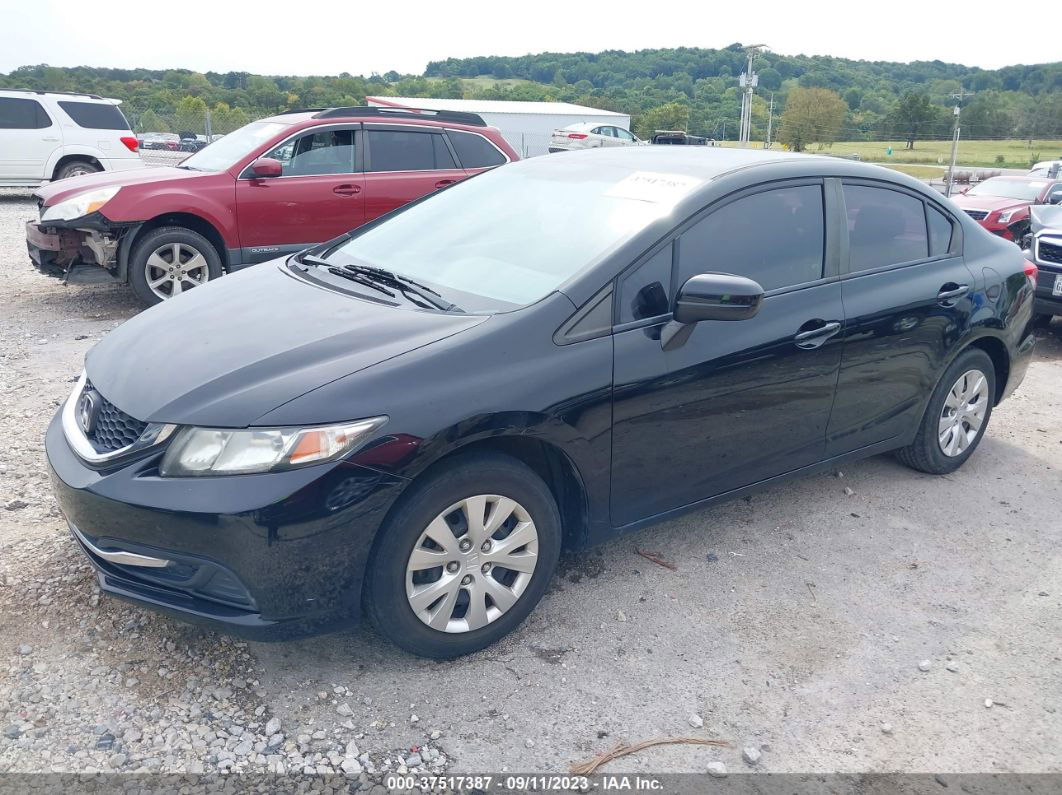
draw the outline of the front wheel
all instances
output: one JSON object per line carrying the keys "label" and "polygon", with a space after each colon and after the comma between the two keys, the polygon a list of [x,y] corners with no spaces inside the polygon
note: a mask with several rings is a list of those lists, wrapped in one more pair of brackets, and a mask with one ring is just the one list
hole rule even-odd
{"label": "front wheel", "polygon": [[494,643],[520,624],[542,598],[558,561],[561,543],[561,525],[558,509],[548,486],[529,468],[515,459],[495,454],[477,454],[454,460],[453,464],[411,487],[412,491],[382,529],[369,563],[365,587],[367,615],[378,631],[411,654],[446,660],[470,653]]}
{"label": "front wheel", "polygon": [[931,474],[946,474],[958,469],[976,449],[986,429],[992,413],[996,391],[995,369],[992,360],[983,350],[971,348],[959,355],[940,379],[931,397],[914,442],[896,452],[897,458],[908,467]]}
{"label": "front wheel", "polygon": [[184,227],[170,226],[152,230],[136,242],[129,259],[130,283],[141,302],[149,306],[171,298],[222,275],[221,261],[216,249],[203,235]]}

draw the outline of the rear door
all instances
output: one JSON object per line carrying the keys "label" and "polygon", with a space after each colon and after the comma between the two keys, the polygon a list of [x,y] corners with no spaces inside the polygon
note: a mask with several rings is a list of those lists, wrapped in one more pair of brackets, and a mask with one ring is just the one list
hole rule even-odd
{"label": "rear door", "polygon": [[961,257],[961,228],[944,207],[891,183],[857,180],[829,181],[840,194],[848,229],[847,252],[842,255],[842,295],[845,317],[842,363],[835,404],[827,435],[828,457],[894,439],[913,429],[920,420],[924,404],[954,344],[968,325],[977,293],[975,279]]}
{"label": "rear door", "polygon": [[0,180],[30,181],[45,179],[45,166],[52,153],[62,145],[60,128],[51,118],[40,102],[35,99],[17,97],[0,97]]}
{"label": "rear door", "polygon": [[366,124],[364,132],[365,148],[365,203],[366,221],[370,221],[416,199],[461,180],[466,176],[441,129],[409,125],[384,125]]}
{"label": "rear door", "polygon": [[255,179],[248,166],[235,183],[240,242],[244,263],[253,263],[298,250],[337,236],[361,225],[365,221],[364,182],[357,139],[359,124],[345,124],[311,128],[281,143],[263,156],[279,160],[283,167],[282,177]]}

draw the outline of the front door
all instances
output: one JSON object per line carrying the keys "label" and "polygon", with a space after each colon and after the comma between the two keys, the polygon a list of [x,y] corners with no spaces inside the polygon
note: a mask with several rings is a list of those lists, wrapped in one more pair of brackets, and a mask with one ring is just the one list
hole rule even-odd
{"label": "front door", "polygon": [[465,178],[466,172],[459,166],[441,129],[409,125],[369,125],[365,127],[366,146],[365,161],[365,193],[366,221],[370,221],[408,203]]}
{"label": "front door", "polygon": [[[674,269],[665,268],[669,254],[656,254],[618,284],[618,323],[614,337],[614,415],[611,508],[613,526],[623,526],[820,461],[842,353],[839,338],[843,323],[840,283],[837,279],[835,245],[827,252],[822,181],[808,180],[775,185],[742,196],[718,208],[682,232],[676,240]],[[757,316],[739,322],[707,321],[697,324],[685,343],[670,351],[663,350],[660,339],[668,295],[692,275],[704,272],[733,273],[755,279],[767,292]],[[676,274],[670,285],[661,283],[672,273]]]}
{"label": "front door", "polygon": [[357,125],[338,125],[313,130],[277,146],[263,156],[279,160],[283,167],[282,177],[255,179],[248,168],[235,184],[240,242],[244,263],[258,262],[328,240],[361,225],[365,221],[363,182],[356,144]]}
{"label": "front door", "polygon": [[842,268],[842,295],[846,318],[842,363],[835,408],[829,425],[827,455],[837,455],[898,437],[916,428],[927,398],[954,344],[967,327],[979,295],[973,275],[961,257],[956,223],[947,212],[918,195],[874,182],[845,182],[843,192],[848,229],[849,264]]}

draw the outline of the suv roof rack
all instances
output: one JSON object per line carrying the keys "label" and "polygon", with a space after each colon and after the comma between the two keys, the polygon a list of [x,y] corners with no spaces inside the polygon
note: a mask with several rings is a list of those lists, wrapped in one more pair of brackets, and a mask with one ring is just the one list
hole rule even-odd
{"label": "suv roof rack", "polygon": [[456,111],[408,108],[360,106],[356,107],[338,107],[325,109],[315,114],[314,118],[318,119],[344,117],[409,117],[413,118],[420,117],[474,126],[488,126],[479,114]]}
{"label": "suv roof rack", "polygon": [[294,108],[280,111],[272,115],[278,116],[305,113],[317,113],[328,110],[330,108],[319,107],[314,108]]}
{"label": "suv roof rack", "polygon": [[24,93],[30,93],[40,95],[46,95],[50,94],[55,95],[78,96],[88,97],[92,99],[102,100],[106,98],[97,95],[81,92],[57,91],[30,89],[14,88],[0,88],[0,91],[6,91]]}

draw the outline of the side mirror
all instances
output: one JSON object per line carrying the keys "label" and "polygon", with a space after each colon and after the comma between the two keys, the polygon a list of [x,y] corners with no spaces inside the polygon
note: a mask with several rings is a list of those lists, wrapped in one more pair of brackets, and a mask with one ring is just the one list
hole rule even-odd
{"label": "side mirror", "polygon": [[720,320],[724,321],[743,320],[753,317],[758,313],[765,292],[757,282],[742,276],[720,273],[704,273],[690,277],[681,287],[676,297],[673,315],[675,321],[684,324],[692,324],[706,320]]}
{"label": "side mirror", "polygon": [[252,163],[251,167],[251,171],[255,178],[267,178],[280,177],[283,172],[283,166],[281,162],[275,159],[269,158],[260,158]]}

